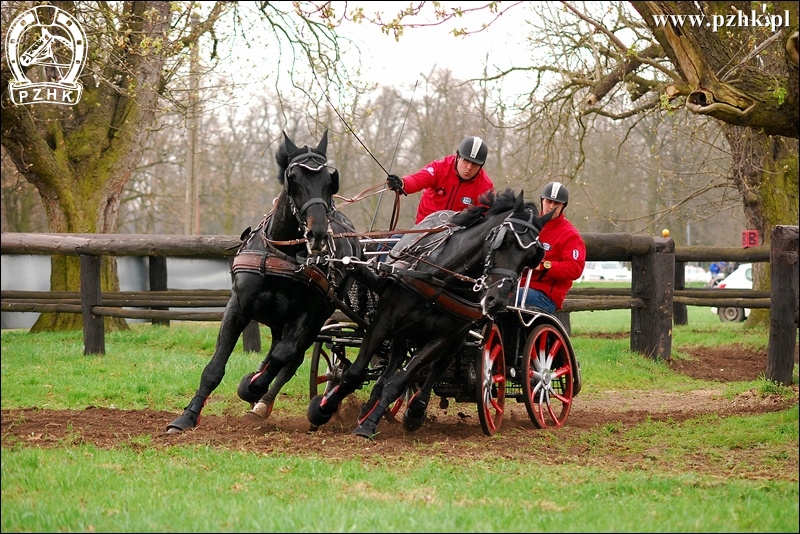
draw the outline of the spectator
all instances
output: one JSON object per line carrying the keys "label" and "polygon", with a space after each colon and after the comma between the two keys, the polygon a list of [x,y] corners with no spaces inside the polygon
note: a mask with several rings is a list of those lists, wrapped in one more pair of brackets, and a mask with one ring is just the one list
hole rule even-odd
{"label": "spectator", "polygon": [[553,216],[544,226],[538,237],[546,253],[541,263],[534,269],[526,268],[521,276],[518,297],[518,303],[522,298],[524,307],[537,307],[551,314],[561,309],[565,298],[574,281],[581,276],[585,263],[585,243],[577,230],[566,217],[564,213],[569,197],[567,188],[559,182],[551,182],[545,186],[541,194],[541,213],[545,214],[554,211]]}
{"label": "spectator", "polygon": [[430,214],[442,210],[460,211],[470,206],[479,204],[478,197],[483,193],[494,188],[494,184],[483,168],[488,154],[488,148],[483,140],[475,135],[463,138],[457,149],[456,153],[430,163],[417,172],[401,178],[390,173],[387,179],[389,188],[404,194],[412,194],[423,190],[418,207],[415,224],[417,224]]}

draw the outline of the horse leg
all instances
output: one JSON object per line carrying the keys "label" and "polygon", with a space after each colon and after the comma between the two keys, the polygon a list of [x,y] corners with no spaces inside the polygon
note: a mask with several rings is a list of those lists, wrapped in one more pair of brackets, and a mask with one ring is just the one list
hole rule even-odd
{"label": "horse leg", "polygon": [[371,328],[366,332],[357,356],[354,362],[345,370],[339,383],[323,396],[317,395],[311,399],[307,411],[308,420],[312,425],[321,426],[328,422],[337,411],[340,404],[349,394],[362,387],[368,364],[371,358],[381,346],[386,336],[377,332],[384,331],[378,328],[380,319],[376,319]]}
{"label": "horse leg", "polygon": [[274,405],[274,401],[284,385],[295,375],[297,370],[302,363],[303,358],[295,358],[291,363],[285,366],[279,371],[267,392],[255,404],[250,411],[266,420],[269,417],[272,411]]}
{"label": "horse leg", "polygon": [[238,299],[234,293],[225,308],[213,356],[202,372],[199,386],[194,396],[184,411],[182,415],[167,425],[167,433],[177,433],[196,427],[199,422],[201,412],[209,395],[216,389],[223,379],[227,362],[234,349],[239,338],[251,319],[242,315]]}
{"label": "horse leg", "polygon": [[459,350],[463,345],[463,341],[456,341],[450,346],[445,348],[442,353],[444,356],[439,358],[432,363],[426,380],[422,386],[409,401],[408,406],[403,417],[403,422],[405,429],[412,432],[421,428],[425,419],[425,415],[432,391],[433,386],[438,377],[446,370],[453,358],[448,356]]}
{"label": "horse leg", "polygon": [[403,424],[406,430],[413,432],[421,427],[425,419],[425,415],[435,381],[448,366],[450,358],[441,358],[432,363],[430,370],[425,382],[409,401],[408,405],[403,417]]}
{"label": "horse leg", "polygon": [[[322,325],[306,317],[301,317],[289,327],[280,329],[281,333],[277,341],[272,344],[266,363],[260,372],[255,374],[246,386],[246,393],[255,398],[251,411],[257,415],[267,419],[271,413],[275,399],[283,386],[293,377],[303,361],[305,351],[312,343]],[[240,383],[240,390],[243,389]]]}
{"label": "horse leg", "polygon": [[388,379],[399,369],[405,358],[407,351],[407,344],[401,339],[392,340],[389,359],[383,371],[371,390],[370,398],[362,407],[359,416],[359,423],[372,409],[379,400],[382,394],[383,388]]}
{"label": "horse leg", "polygon": [[447,340],[433,342],[418,350],[406,366],[391,377],[384,387],[380,400],[366,416],[361,420],[359,426],[351,433],[370,439],[376,434],[378,424],[391,403],[397,400],[406,390],[411,380],[417,372],[442,352],[451,342]]}
{"label": "horse leg", "polygon": [[269,364],[271,355],[275,346],[280,342],[281,336],[280,328],[271,328],[271,335],[272,339],[270,348],[267,353],[264,359],[260,364],[256,372],[246,374],[242,378],[237,389],[237,395],[244,401],[250,403],[252,409],[256,402],[257,403],[264,392],[253,391],[250,386],[257,381],[265,371]]}

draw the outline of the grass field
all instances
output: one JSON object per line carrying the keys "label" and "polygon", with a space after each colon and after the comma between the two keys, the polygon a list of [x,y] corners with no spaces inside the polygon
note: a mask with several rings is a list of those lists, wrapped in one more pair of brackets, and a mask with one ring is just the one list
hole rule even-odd
{"label": "grass field", "polygon": [[[747,416],[723,417],[705,415],[678,422],[644,420],[633,427],[609,425],[587,430],[525,431],[518,450],[490,456],[480,449],[495,449],[504,436],[477,437],[463,447],[474,452],[456,456],[408,438],[404,455],[387,454],[380,442],[345,454],[271,453],[253,446],[234,448],[210,444],[161,446],[150,433],[121,438],[117,447],[97,446],[75,429],[59,443],[39,444],[35,434],[24,438],[7,436],[11,410],[34,407],[43,410],[83,410],[90,406],[123,410],[162,410],[179,414],[196,390],[200,373],[213,352],[218,325],[213,323],[174,323],[168,328],[137,324],[129,331],[106,334],[107,355],[83,356],[82,332],[34,334],[18,331],[2,331],[2,532],[457,532],[798,532],[798,407]],[[634,392],[652,389],[677,394],[705,388],[722,388],[732,397],[747,391],[792,397],[792,390],[763,380],[727,384],[707,383],[674,373],[666,366],[629,352],[627,336],[601,335],[628,332],[630,312],[614,311],[572,313],[572,341],[581,359],[584,383],[599,391]],[[674,328],[672,346],[693,345],[722,346],[736,342],[765,348],[768,334],[740,324],[722,323],[705,308],[689,308],[689,325]],[[241,339],[223,380],[203,414],[240,418],[243,406],[235,393],[239,378],[256,367],[261,356],[242,353]],[[281,413],[304,415],[307,402],[307,361],[281,394]],[[274,440],[291,440],[293,435],[277,433]],[[675,349],[673,358],[687,357]]]}

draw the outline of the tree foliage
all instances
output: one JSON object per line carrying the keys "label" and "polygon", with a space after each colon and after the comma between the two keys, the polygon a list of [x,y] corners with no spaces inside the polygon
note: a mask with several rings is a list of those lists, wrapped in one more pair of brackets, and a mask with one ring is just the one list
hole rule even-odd
{"label": "tree foliage", "polygon": [[[717,120],[733,159],[728,179],[739,190],[749,228],[758,229],[765,244],[775,224],[798,224],[798,143],[800,112],[798,89],[798,2],[692,2],[611,2],[574,4],[566,1],[530,4],[530,54],[509,68],[491,71],[490,79],[500,79],[518,72],[531,73],[531,90],[518,104],[528,117],[527,129],[530,140],[543,148],[547,160],[558,160],[568,180],[574,179],[587,160],[581,144],[576,152],[568,138],[585,139],[604,117],[620,122],[641,117],[685,111]],[[407,21],[423,12],[426,2],[420,2],[383,25],[388,31],[423,25]],[[437,24],[464,14],[434,2],[431,7]],[[492,3],[483,8],[496,14],[505,3]],[[758,288],[768,287],[767,276],[756,276]],[[566,154],[577,154],[577,159],[563,161]],[[544,116],[552,123],[542,129]],[[765,314],[753,314],[763,322]],[[523,9],[514,3],[506,8]]]}

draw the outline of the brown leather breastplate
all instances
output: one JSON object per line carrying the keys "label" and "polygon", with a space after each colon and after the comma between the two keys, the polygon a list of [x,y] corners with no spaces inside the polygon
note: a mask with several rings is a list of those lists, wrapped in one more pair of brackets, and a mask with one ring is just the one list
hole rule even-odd
{"label": "brown leather breastplate", "polygon": [[301,264],[283,259],[263,251],[253,251],[245,250],[240,252],[233,258],[232,270],[234,274],[238,272],[249,272],[259,274],[263,276],[270,275],[287,277],[307,284],[315,288],[324,296],[328,296],[330,285],[324,272],[317,267]]}
{"label": "brown leather breastplate", "polygon": [[401,283],[408,287],[441,309],[457,317],[471,321],[475,321],[483,318],[483,312],[481,306],[465,300],[455,295],[445,292],[443,288],[439,287],[435,287],[426,281],[418,278],[402,278]]}

